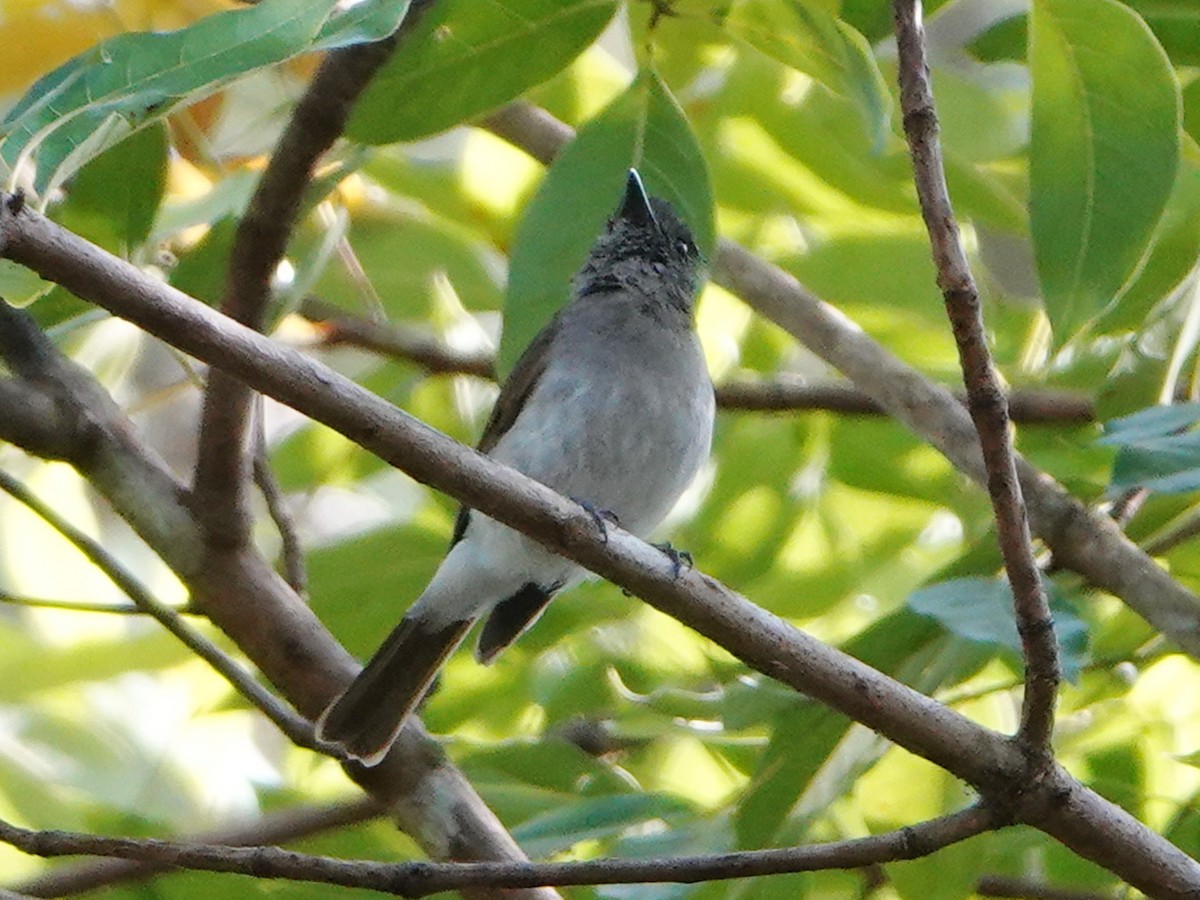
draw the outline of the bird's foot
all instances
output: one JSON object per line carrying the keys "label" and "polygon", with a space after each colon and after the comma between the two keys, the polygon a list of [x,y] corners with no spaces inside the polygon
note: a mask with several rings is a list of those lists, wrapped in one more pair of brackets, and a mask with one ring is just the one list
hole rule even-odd
{"label": "bird's foot", "polygon": [[666,555],[673,565],[673,578],[677,579],[685,568],[691,570],[694,566],[693,556],[687,551],[675,549],[669,542],[651,544]]}
{"label": "bird's foot", "polygon": [[600,507],[588,501],[575,498],[571,498],[577,503],[590,515],[601,535],[605,544],[608,540],[608,524],[619,526],[619,520],[616,514],[608,509]]}

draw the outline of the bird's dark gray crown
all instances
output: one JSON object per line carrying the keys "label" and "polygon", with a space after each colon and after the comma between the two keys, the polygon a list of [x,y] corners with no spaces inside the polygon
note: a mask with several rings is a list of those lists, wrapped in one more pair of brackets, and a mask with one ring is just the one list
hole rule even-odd
{"label": "bird's dark gray crown", "polygon": [[621,206],[609,220],[605,231],[592,246],[587,260],[575,280],[579,296],[625,289],[632,289],[659,297],[672,305],[689,309],[698,284],[702,258],[691,232],[668,201],[646,195],[635,172],[631,172],[626,194]]}

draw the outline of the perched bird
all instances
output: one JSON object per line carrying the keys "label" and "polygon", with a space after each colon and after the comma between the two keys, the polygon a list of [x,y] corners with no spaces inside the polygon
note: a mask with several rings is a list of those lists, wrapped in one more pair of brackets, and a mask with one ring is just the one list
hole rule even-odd
{"label": "perched bird", "polygon": [[[700,256],[691,233],[666,201],[648,197],[636,170],[630,171],[623,199],[575,279],[572,299],[532,341],[504,384],[478,446],[479,450],[582,504],[598,517],[611,517],[632,534],[645,536],[661,522],[702,466],[710,450],[714,410],[713,391],[693,324],[693,299],[698,289]],[[382,759],[441,667],[478,619],[486,615],[475,657],[486,664],[536,621],[554,595],[586,575],[580,566],[490,518],[464,507],[460,509],[449,552],[421,595],[347,690],[326,709],[318,722],[318,736],[369,766]]]}

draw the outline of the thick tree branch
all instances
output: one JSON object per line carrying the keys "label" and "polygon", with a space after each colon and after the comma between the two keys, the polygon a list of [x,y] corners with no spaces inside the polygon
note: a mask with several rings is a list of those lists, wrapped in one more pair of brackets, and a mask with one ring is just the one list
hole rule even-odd
{"label": "thick tree branch", "polygon": [[[232,246],[222,310],[232,318],[259,331],[265,324],[273,277],[300,212],[304,195],[318,160],[341,135],[358,96],[433,0],[414,0],[398,32],[376,43],[354,45],[328,53],[296,106],[239,225]],[[210,374],[203,405],[197,460],[193,486],[198,511],[205,521],[209,538],[239,548],[248,541],[250,524],[246,501],[252,457],[246,434],[253,400],[249,389],[219,370]]]}
{"label": "thick tree branch", "polygon": [[[713,268],[713,280],[785,330],[845,376],[890,415],[942,453],[958,469],[984,487],[987,481],[978,440],[969,415],[952,395],[891,354],[839,311],[804,288],[793,276],[728,239],[720,239]],[[1088,509],[1061,486],[1018,454],[1016,467],[1033,532],[1050,547],[1058,564],[1078,573],[1095,586],[1118,597],[1192,656],[1200,659],[1200,599],[1176,581],[1124,535],[1108,517]],[[543,110],[524,103],[515,103],[484,119],[482,125],[547,164],[573,135],[572,129]]]}
{"label": "thick tree branch", "polygon": [[989,830],[994,824],[991,815],[978,806],[963,811],[887,833],[852,840],[790,848],[684,857],[648,859],[611,858],[578,862],[437,864],[424,862],[396,864],[305,855],[270,846],[238,847],[141,839],[113,838],[68,832],[28,831],[0,821],[0,839],[32,855],[49,856],[84,854],[112,856],[170,866],[371,889],[417,899],[441,891],[480,888],[496,889],[634,883],[691,883],[809,871],[850,868],[921,857]]}
{"label": "thick tree branch", "polygon": [[[235,322],[28,210],[0,217],[4,254],[212,365],[225,369],[259,390],[327,425],[419,480],[528,535],[626,589],[718,643],[751,666],[827,704],[970,783],[1014,821],[1032,824],[1153,896],[1192,899],[1200,888],[1200,865],[1119,808],[1093,793],[1048,759],[1028,757],[1018,745],[814,639],[695,570],[680,574],[660,551],[613,526],[602,540],[587,512],[538,483],[450,439],[326,367]],[[267,606],[223,599],[221,625],[243,635],[278,633],[282,624],[270,618],[241,623],[239,613],[261,618]],[[314,702],[348,679],[354,667],[345,660],[338,675],[328,675],[302,697],[311,716]],[[259,560],[237,597],[270,594]],[[403,771],[393,772],[385,765],[356,773],[366,784],[381,776],[401,779],[396,787],[404,795]],[[401,750],[390,758],[418,752],[412,745],[414,726],[401,734]],[[305,673],[330,663],[319,656],[304,660]],[[207,590],[200,575],[195,593],[214,595],[229,585]],[[306,641],[302,651],[307,658],[321,642]],[[947,402],[966,419],[966,414],[947,392]],[[286,608],[276,613],[286,618],[302,614]]]}
{"label": "thick tree branch", "polygon": [[1116,900],[1112,895],[1086,891],[1079,891],[1053,887],[1049,885],[1029,879],[994,876],[983,876],[977,883],[975,892],[979,897],[998,898],[1013,898],[1013,900]]}
{"label": "thick tree branch", "polygon": [[[491,353],[458,351],[420,330],[386,322],[376,322],[346,313],[336,306],[309,298],[300,305],[299,315],[321,327],[321,344],[334,346],[344,344],[368,350],[392,359],[413,363],[436,375],[467,375],[490,380],[495,380],[495,358]],[[788,412],[812,410],[864,415],[883,415],[884,410],[864,393],[846,382],[811,383],[805,379],[782,376],[772,379],[730,381],[715,387],[718,408],[734,411]],[[1014,423],[1079,425],[1096,421],[1093,403],[1075,392],[1049,389],[1014,390],[1007,398]],[[964,403],[966,394],[955,394]]]}
{"label": "thick tree branch", "polygon": [[[386,811],[373,798],[363,797],[354,801],[321,807],[294,807],[267,814],[261,819],[251,823],[209,832],[189,839],[182,845],[207,844],[235,846],[280,845],[325,831],[346,827],[384,815]],[[75,894],[123,882],[144,879],[165,870],[167,866],[122,859],[107,858],[87,861],[57,868],[15,887],[24,894],[35,897],[56,897]]]}
{"label": "thick tree branch", "polygon": [[0,440],[18,443],[31,448],[30,452],[44,457],[61,458],[67,453],[73,438],[70,432],[69,417],[62,415],[53,395],[38,386],[18,378],[0,377]]}
{"label": "thick tree branch", "polygon": [[[60,355],[27,315],[0,302],[0,352],[12,371],[32,380],[54,398],[66,421],[62,459],[73,464],[187,585],[196,608],[222,629],[301,713],[312,720],[357,672],[359,667],[289,587],[252,548],[209,548],[186,500],[186,492],[157,457],[141,444],[131,423],[90,375]],[[373,769],[353,768],[348,774],[380,801],[391,806],[400,826],[434,858],[524,860],[522,853],[461,773],[415,721],[402,735],[389,759]],[[554,897],[553,891],[535,891],[529,897]]]}
{"label": "thick tree branch", "polygon": [[1053,623],[1032,545],[1022,490],[1017,476],[1006,399],[987,344],[980,300],[961,239],[945,179],[936,113],[926,59],[920,0],[895,0],[893,9],[899,53],[899,82],[903,117],[921,210],[930,238],[937,277],[957,345],[968,396],[968,407],[979,438],[1002,556],[1014,599],[1015,616],[1025,664],[1025,689],[1018,738],[1036,750],[1047,750],[1053,730],[1055,701],[1061,675]]}

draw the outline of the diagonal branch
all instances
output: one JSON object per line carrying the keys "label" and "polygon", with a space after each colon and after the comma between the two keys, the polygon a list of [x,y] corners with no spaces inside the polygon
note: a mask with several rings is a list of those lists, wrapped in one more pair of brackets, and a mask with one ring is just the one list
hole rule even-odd
{"label": "diagonal branch", "polygon": [[[141,443],[132,424],[89,374],[59,354],[27,314],[0,303],[0,356],[18,373],[54,399],[64,423],[58,458],[71,463],[173,570],[191,592],[194,607],[225,632],[303,716],[314,718],[360,668],[300,599],[252,548],[214,549],[208,546],[187,502],[186,492],[161,461]],[[436,859],[525,859],[518,847],[460,772],[416,722],[403,733],[392,755],[375,769],[352,768],[347,774],[380,802],[390,805],[399,825]],[[525,896],[553,898],[552,891],[530,891]],[[10,436],[20,446],[21,434]]]}
{"label": "diagonal branch", "polygon": [[923,217],[930,237],[937,276],[958,349],[968,396],[968,407],[978,433],[997,529],[997,536],[1013,596],[1016,621],[1025,663],[1025,690],[1018,738],[1035,750],[1046,751],[1052,735],[1057,688],[1061,678],[1055,632],[1040,572],[1034,556],[1022,490],[1017,476],[1007,403],[987,345],[978,292],[968,263],[946,185],[935,106],[929,78],[920,0],[894,0],[894,15],[899,54],[899,80],[904,123]]}
{"label": "diagonal branch", "polygon": [[[357,800],[320,807],[305,806],[288,808],[266,814],[261,819],[245,825],[237,825],[214,831],[188,839],[187,845],[208,843],[229,846],[278,845],[330,830],[346,827],[381,816],[386,811],[372,798],[362,797]],[[162,871],[167,867],[126,859],[102,858],[56,868],[16,886],[17,890],[34,897],[55,897],[75,894],[119,883],[143,879]]]}
{"label": "diagonal branch", "polygon": [[[286,246],[301,209],[305,191],[318,160],[342,134],[356,99],[433,0],[414,0],[399,30],[381,41],[338,49],[326,56],[294,110],[238,226],[231,251],[222,311],[246,326],[261,330],[265,324],[271,292],[271,280],[286,251]],[[220,370],[210,372],[203,406],[193,490],[210,538],[232,548],[247,544],[251,518],[246,508],[251,461],[247,435],[252,402],[251,390]]]}
{"label": "diagonal branch", "polygon": [[311,723],[296,714],[253,678],[241,665],[193,627],[177,610],[159,600],[100,544],[64,519],[8,473],[0,471],[0,491],[7,493],[41,518],[77,549],[133,601],[136,607],[154,619],[224,678],[239,693],[269,719],[296,745],[336,756],[337,750],[317,740]]}
{"label": "diagonal branch", "polygon": [[[749,665],[821,701],[968,782],[1009,819],[1033,825],[1151,895],[1164,898],[1193,898],[1200,889],[1200,865],[1158,834],[1074,779],[1052,760],[1028,757],[1018,745],[815,639],[694,570],[681,574],[660,551],[613,526],[602,540],[589,513],[535,481],[448,438],[327,367],[242,326],[29,210],[5,216],[0,202],[0,235],[6,255],[214,366],[222,367],[257,389],[327,425],[426,484],[527,535],[633,593],[722,646]],[[287,622],[239,622],[239,613],[262,616],[262,607],[221,599],[222,627],[252,634],[279,631]],[[403,794],[405,772],[386,762],[373,770],[349,769],[364,784],[384,776]],[[337,675],[329,673],[304,699],[308,713],[317,697],[329,698],[333,684],[347,681],[354,666],[344,660]],[[393,763],[412,752],[419,760],[421,739],[416,725],[401,732],[400,751],[389,756]],[[297,664],[294,644],[283,660],[263,659],[286,669]],[[246,597],[269,587],[260,580],[238,586]],[[303,660],[303,674],[330,662],[317,656]],[[286,608],[271,611],[285,618],[308,612]],[[302,644],[306,656],[315,652],[312,641]],[[947,393],[948,402],[966,419],[966,414]],[[207,586],[198,578],[197,593]]]}
{"label": "diagonal branch", "polygon": [[269,846],[239,847],[145,839],[115,838],[69,832],[25,830],[0,820],[0,840],[36,856],[84,854],[111,856],[169,866],[370,889],[415,898],[443,891],[479,888],[499,889],[610,884],[665,883],[692,883],[789,873],[850,868],[922,857],[996,827],[992,814],[980,807],[972,808],[883,834],[837,842],[789,848],[696,856],[643,859],[613,858],[574,862],[530,863],[385,863],[307,855]]}
{"label": "diagonal branch", "polygon": [[[978,440],[969,415],[951,394],[894,356],[836,309],[807,290],[793,276],[728,239],[720,239],[713,267],[713,280],[785,330],[845,376],[890,415],[943,454],[958,469],[983,486],[987,481]],[[1120,526],[1076,500],[1059,483],[1017,454],[1014,460],[1033,532],[1051,548],[1057,563],[1080,574],[1093,585],[1122,599],[1126,604],[1191,655],[1200,659],[1200,598],[1182,586],[1122,533]],[[571,128],[539,108],[517,102],[482,120],[483,126],[547,164],[574,134]]]}
{"label": "diagonal branch", "polygon": [[[378,322],[352,315],[333,305],[310,298],[301,303],[298,313],[319,328],[321,346],[349,345],[377,353],[384,357],[417,364],[433,375],[467,375],[490,380],[495,380],[495,361],[492,353],[460,351],[439,341],[431,334],[390,322]],[[882,415],[885,411],[867,395],[849,384],[831,381],[823,383],[786,375],[771,379],[729,381],[715,387],[716,403],[721,410],[775,412],[815,410],[860,415]],[[1008,398],[1012,420],[1020,423],[1078,425],[1096,421],[1093,403],[1074,391],[1046,390],[1014,390]],[[965,394],[955,396],[965,403]]]}

